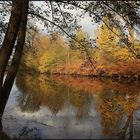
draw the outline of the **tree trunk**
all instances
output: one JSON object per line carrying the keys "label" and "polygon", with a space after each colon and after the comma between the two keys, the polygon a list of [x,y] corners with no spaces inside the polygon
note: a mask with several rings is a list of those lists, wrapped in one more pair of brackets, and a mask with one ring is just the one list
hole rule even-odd
{"label": "tree trunk", "polygon": [[29,0],[22,0],[22,17],[19,30],[18,35],[17,46],[16,44],[15,52],[13,57],[12,62],[11,64],[5,80],[2,88],[2,93],[0,105],[0,113],[3,114],[5,106],[9,96],[11,90],[15,79],[20,62],[21,58],[24,45],[26,32],[27,17],[28,13]]}
{"label": "tree trunk", "polygon": [[12,5],[12,9],[10,18],[8,26],[4,39],[2,46],[0,49],[0,93],[1,95],[1,91],[3,82],[4,75],[8,61],[12,53],[13,48],[14,46],[18,31],[20,26],[21,14],[22,0],[13,0]]}

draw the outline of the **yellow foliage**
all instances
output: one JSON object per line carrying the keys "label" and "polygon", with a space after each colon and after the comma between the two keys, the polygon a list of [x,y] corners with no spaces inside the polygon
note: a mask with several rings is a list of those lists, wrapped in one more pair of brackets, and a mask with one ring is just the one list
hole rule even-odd
{"label": "yellow foliage", "polygon": [[[120,46],[119,39],[115,34],[121,35],[119,34],[121,34],[119,30],[120,29],[118,29],[114,27],[109,27],[113,29],[112,30],[112,31],[109,29],[108,28],[105,24],[103,24],[98,31],[98,34],[97,43],[100,49],[99,56],[100,54],[99,58],[100,57],[99,63],[106,65],[106,64],[111,65],[112,63],[115,64],[120,61],[124,61],[128,60],[127,61],[132,59],[131,52],[130,54],[129,50],[125,47]],[[104,19],[105,21],[108,25],[109,26],[109,20],[106,16]]]}
{"label": "yellow foliage", "polygon": [[[86,47],[83,48],[77,41],[70,39],[69,43],[65,41],[63,37],[57,32],[50,35],[41,35],[33,32],[34,39],[31,46],[24,47],[24,52],[21,63],[22,68],[29,70],[33,70],[42,73],[51,73],[68,74],[95,75],[104,75],[111,76],[114,74],[135,74],[139,74],[140,72],[139,66],[140,62],[133,58],[132,54],[126,46],[123,46],[119,39],[114,33],[120,35],[121,33],[119,29],[115,27],[109,26],[109,19],[106,17],[104,17],[104,20],[108,26],[112,29],[112,31],[104,24],[98,29],[97,34],[97,40],[96,40],[98,47],[91,47],[89,44],[89,38],[87,34],[81,29],[77,29],[73,37],[80,42]],[[140,52],[140,44],[136,43],[132,36],[130,40],[134,41],[134,48],[139,55]],[[94,71],[90,63],[86,53],[85,52],[85,48],[86,48],[88,53],[96,68]]]}

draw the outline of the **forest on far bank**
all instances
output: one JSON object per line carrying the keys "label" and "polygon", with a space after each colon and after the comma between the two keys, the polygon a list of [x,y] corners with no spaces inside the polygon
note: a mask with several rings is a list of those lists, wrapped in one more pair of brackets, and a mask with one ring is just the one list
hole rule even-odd
{"label": "forest on far bank", "polygon": [[[24,47],[24,50],[21,62],[20,69],[25,70],[29,70],[30,72],[58,74],[83,75],[103,77],[124,78],[131,78],[137,80],[140,78],[140,60],[136,58],[126,45],[120,41],[119,37],[114,34],[118,34],[121,35],[121,32],[119,28],[110,25],[110,20],[105,16],[104,19],[108,25],[111,29],[111,30],[103,23],[96,31],[96,46],[94,46],[90,40],[90,38],[87,33],[82,30],[82,28],[78,28],[73,35],[73,39],[66,40],[59,32],[55,32],[51,34],[47,35],[43,35],[36,30],[30,30],[30,36],[28,45]],[[136,40],[133,29],[130,28],[129,32],[130,36],[128,37],[129,41],[133,47],[133,49],[137,51],[137,54],[140,54],[140,44],[138,40]],[[29,35],[27,32],[27,39]],[[81,46],[79,42],[82,42]],[[84,43],[84,47],[82,46]]]}

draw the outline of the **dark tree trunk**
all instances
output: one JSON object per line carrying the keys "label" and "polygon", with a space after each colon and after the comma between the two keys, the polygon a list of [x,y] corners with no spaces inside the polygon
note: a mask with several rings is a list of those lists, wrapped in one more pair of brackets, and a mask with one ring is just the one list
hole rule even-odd
{"label": "dark tree trunk", "polygon": [[8,26],[4,39],[2,46],[0,49],[0,93],[1,95],[1,91],[3,82],[4,75],[8,61],[12,53],[12,52],[15,42],[17,35],[20,25],[21,16],[22,0],[13,0],[12,5],[12,9],[10,18]]}
{"label": "dark tree trunk", "polygon": [[14,56],[13,57],[12,62],[10,66],[9,71],[7,73],[6,78],[3,85],[2,89],[2,93],[0,105],[0,113],[3,114],[5,106],[9,96],[11,90],[15,79],[20,62],[21,58],[24,45],[26,32],[27,17],[28,13],[29,0],[22,0],[22,17],[19,30],[18,35],[17,44],[15,50]]}

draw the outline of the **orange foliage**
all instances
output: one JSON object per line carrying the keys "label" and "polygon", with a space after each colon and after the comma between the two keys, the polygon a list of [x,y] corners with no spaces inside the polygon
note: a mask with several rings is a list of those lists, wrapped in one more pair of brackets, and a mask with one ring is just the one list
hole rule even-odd
{"label": "orange foliage", "polygon": [[[50,35],[41,35],[36,34],[37,38],[33,41],[33,45],[24,49],[24,52],[21,63],[23,69],[34,71],[41,73],[50,73],[65,74],[82,75],[109,76],[111,77],[115,75],[119,77],[124,77],[138,79],[140,74],[140,60],[134,59],[131,53],[126,46],[122,46],[117,37],[103,24],[98,30],[97,35],[97,44],[99,48],[90,47],[88,43],[88,35],[80,29],[75,31],[75,36],[77,40],[85,40],[84,44],[87,49],[90,56],[94,63],[95,68],[93,68],[89,60],[86,55],[86,53],[81,51],[83,47],[73,40],[68,41],[67,43],[61,34],[57,32]],[[134,42],[134,48],[139,52],[140,45]],[[115,33],[119,34],[121,33],[119,29],[113,27],[112,29]],[[106,22],[109,26],[109,19],[105,17]],[[72,44],[73,48],[69,46]]]}

